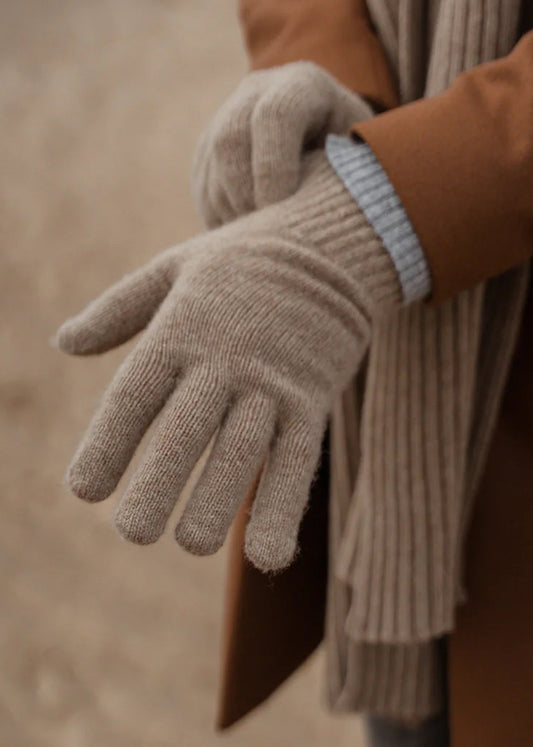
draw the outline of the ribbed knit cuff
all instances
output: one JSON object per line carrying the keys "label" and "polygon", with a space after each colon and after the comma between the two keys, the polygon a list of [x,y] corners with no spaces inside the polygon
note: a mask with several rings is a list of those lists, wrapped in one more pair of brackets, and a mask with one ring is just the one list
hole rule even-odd
{"label": "ribbed knit cuff", "polygon": [[323,153],[317,152],[312,171],[314,176],[298,190],[298,198],[291,199],[289,212],[283,222],[292,234],[298,234],[305,242],[310,241],[320,248],[320,252],[343,271],[352,284],[354,293],[362,310],[369,316],[374,317],[402,305],[402,289],[395,266],[381,239],[363,211],[356,202]]}
{"label": "ribbed knit cuff", "polygon": [[400,280],[405,304],[422,299],[431,292],[431,278],[428,264],[417,236],[401,203],[400,199],[370,147],[365,143],[356,143],[346,137],[329,135],[326,142],[326,153],[330,163],[350,193],[357,202],[374,228],[392,259]]}

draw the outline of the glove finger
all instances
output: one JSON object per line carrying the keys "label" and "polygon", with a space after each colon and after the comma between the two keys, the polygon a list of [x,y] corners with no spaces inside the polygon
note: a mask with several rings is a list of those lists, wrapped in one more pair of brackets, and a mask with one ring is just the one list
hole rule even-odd
{"label": "glove finger", "polygon": [[208,192],[208,155],[210,148],[209,132],[207,132],[202,135],[193,157],[193,161],[190,182],[192,199],[197,212],[206,228],[212,228],[216,226],[216,217],[212,209]]}
{"label": "glove finger", "polygon": [[327,123],[327,133],[347,134],[352,124],[372,118],[374,114],[373,108],[365,99],[339,84],[331,85],[331,90],[332,104],[330,113],[330,117]]}
{"label": "glove finger", "polygon": [[237,216],[228,198],[225,188],[222,183],[223,175],[219,171],[215,163],[210,162],[208,172],[207,192],[209,203],[209,212],[205,214],[205,218],[206,226],[210,229],[217,228],[235,219]]}
{"label": "glove finger", "polygon": [[217,437],[207,463],[176,528],[176,540],[183,547],[194,554],[205,555],[215,553],[223,544],[237,512],[268,453],[268,448],[273,434],[275,411],[270,402],[261,396],[253,394],[238,401],[230,410]]}
{"label": "glove finger", "polygon": [[251,517],[247,527],[245,541],[245,553],[254,566],[263,571],[278,571],[288,566],[293,560],[297,551],[298,530],[308,501],[311,483],[319,461],[322,435],[324,428],[317,428],[315,424],[309,427],[293,425],[278,436],[264,469],[252,508]]}
{"label": "glove finger", "polygon": [[218,178],[227,200],[231,206],[235,217],[246,214],[254,209],[254,195],[251,165],[251,120],[258,93],[250,95],[244,100],[235,114],[227,118],[226,124],[219,134],[214,154],[214,160],[218,174]]}
{"label": "glove finger", "polygon": [[309,76],[305,80],[292,78],[283,85],[264,95],[258,103],[253,112],[251,125],[252,137],[252,151],[251,155],[255,206],[261,208],[287,198],[295,192],[300,180],[301,162],[305,146],[324,129],[330,115],[331,104],[329,96],[312,84],[313,78]]}
{"label": "glove finger", "polygon": [[69,319],[61,326],[56,334],[55,342],[63,352],[78,355],[84,355],[104,352],[127,341],[145,327],[169,291],[173,278],[172,264],[168,255],[162,254],[145,266],[127,275],[94,300],[78,315]]}
{"label": "glove finger", "polygon": [[251,153],[250,122],[252,111],[260,91],[260,81],[256,81],[254,86],[241,86],[236,93],[218,113],[211,127],[201,139],[193,165],[193,195],[198,209],[207,226],[213,228],[253,209],[253,187],[250,160]]}
{"label": "glove finger", "polygon": [[213,166],[212,162],[213,140],[212,132],[208,130],[203,135],[198,146],[194,157],[191,184],[193,202],[206,228],[213,229],[223,224],[222,212],[227,210],[227,206],[223,205],[221,210],[219,202],[220,187],[217,180],[213,182]]}
{"label": "glove finger", "polygon": [[140,344],[124,361],[104,395],[103,399],[67,471],[66,482],[73,493],[82,499],[93,502],[105,499],[114,491],[145,432],[168,398],[175,387],[176,373],[155,342]]}
{"label": "glove finger", "polygon": [[124,538],[136,543],[145,544],[155,542],[162,534],[178,499],[196,463],[209,443],[221,420],[227,403],[227,395],[220,385],[207,375],[195,371],[190,373],[172,397],[153,438],[141,465],[134,475],[119,504],[115,518],[115,524],[119,532]]}

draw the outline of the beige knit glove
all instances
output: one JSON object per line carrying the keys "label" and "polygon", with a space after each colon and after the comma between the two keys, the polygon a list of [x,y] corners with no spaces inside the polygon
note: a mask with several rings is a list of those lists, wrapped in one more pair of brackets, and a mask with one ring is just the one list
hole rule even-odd
{"label": "beige knit glove", "polygon": [[190,472],[215,433],[211,454],[175,531],[178,543],[195,554],[213,553],[221,546],[238,509],[261,466],[265,463],[247,530],[245,552],[254,565],[263,570],[278,570],[291,563],[297,548],[298,530],[319,456],[322,438],[334,395],[344,388],[356,371],[367,346],[372,316],[400,303],[400,287],[391,258],[320,150],[308,159],[301,188],[291,198],[159,254],[144,267],[125,277],[58,330],[57,343],[64,352],[81,355],[108,351],[145,328],[143,336],[118,370],[69,468],[67,481],[74,494],[89,501],[103,500],[114,491],[148,426],[164,407],[158,427],[119,504],[115,522],[122,536],[138,543],[152,543],[160,537]]}
{"label": "beige knit glove", "polygon": [[311,62],[297,62],[264,71],[253,72],[246,76],[233,94],[220,109],[201,139],[193,162],[192,191],[197,208],[207,227],[215,227],[253,210],[279,201],[293,194],[299,185],[304,151],[320,146],[328,133],[344,134],[353,122],[371,117],[372,109],[361,97],[345,88],[323,69]]}

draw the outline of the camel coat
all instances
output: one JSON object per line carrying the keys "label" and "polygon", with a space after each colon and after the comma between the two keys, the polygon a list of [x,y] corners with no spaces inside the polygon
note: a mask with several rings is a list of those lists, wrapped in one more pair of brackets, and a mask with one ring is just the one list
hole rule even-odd
{"label": "camel coat", "polygon": [[[420,239],[430,267],[433,284],[431,303],[437,303],[527,260],[533,253],[533,30],[533,4],[524,2],[521,39],[509,56],[463,73],[443,95],[399,107],[393,77],[362,0],[241,0],[241,17],[253,69],[304,59],[314,60],[384,113],[353,128],[354,137],[369,142],[398,193]],[[449,702],[453,747],[533,745],[533,636],[530,631],[533,612],[533,295],[530,291],[521,333],[483,479],[476,499],[467,546],[466,582],[469,600],[459,611],[456,628],[449,641]],[[305,660],[323,638],[327,561],[328,472],[326,440],[320,472],[302,528],[300,557],[292,567],[272,581],[245,562],[242,548],[247,512],[244,508],[233,533],[228,580],[219,727],[228,727],[264,700]]]}

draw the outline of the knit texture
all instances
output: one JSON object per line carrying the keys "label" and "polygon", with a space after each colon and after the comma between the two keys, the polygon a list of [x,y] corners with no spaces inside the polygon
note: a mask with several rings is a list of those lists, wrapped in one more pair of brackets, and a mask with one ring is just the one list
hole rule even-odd
{"label": "knit texture", "polygon": [[160,412],[162,418],[120,502],[116,516],[117,529],[127,539],[143,544],[156,541],[162,535],[178,498],[197,461],[214,437],[214,444],[205,467],[176,527],[176,539],[185,549],[198,554],[213,553],[222,545],[230,526],[258,471],[264,465],[246,534],[246,554],[255,566],[265,571],[277,571],[291,563],[297,551],[297,539],[332,402],[351,380],[368,346],[372,321],[400,305],[401,291],[395,267],[379,238],[320,150],[305,161],[302,185],[292,198],[160,254],[146,266],[123,279],[58,330],[59,348],[74,354],[99,353],[114,347],[144,328],[146,332],[120,368],[103,399],[69,469],[66,481],[76,495],[92,502],[104,499],[114,491],[147,428]]}
{"label": "knit texture", "polygon": [[[364,390],[363,401],[346,391],[334,408],[332,443],[331,571],[328,608],[328,700],[335,710],[364,710],[385,716],[409,720],[425,718],[442,708],[440,663],[435,653],[435,639],[453,629],[456,605],[466,598],[462,578],[462,555],[472,500],[481,474],[516,339],[527,286],[527,269],[521,268],[464,293],[436,309],[417,303],[380,321],[374,328],[364,382],[359,380],[349,389]],[[420,97],[440,94],[462,70],[507,53],[516,42],[520,4],[517,0],[430,0],[368,0],[369,11],[386,49],[404,103]]]}
{"label": "knit texture", "polygon": [[419,241],[399,198],[382,167],[369,146],[365,143],[355,143],[351,138],[335,135],[328,135],[326,142],[326,153],[331,164],[382,240],[393,261],[398,273],[403,293],[404,302],[408,304],[426,297],[431,292],[431,281],[429,268]]}
{"label": "knit texture", "polygon": [[369,103],[343,86],[323,69],[311,62],[303,61],[284,65],[273,69],[256,71],[247,75],[217,113],[201,137],[195,153],[192,174],[192,191],[198,211],[208,227],[216,227],[257,208],[261,208],[291,196],[296,191],[302,176],[303,155],[308,149],[322,146],[327,133],[345,133],[353,122],[368,119],[373,113]]}

